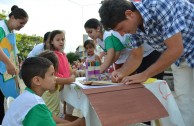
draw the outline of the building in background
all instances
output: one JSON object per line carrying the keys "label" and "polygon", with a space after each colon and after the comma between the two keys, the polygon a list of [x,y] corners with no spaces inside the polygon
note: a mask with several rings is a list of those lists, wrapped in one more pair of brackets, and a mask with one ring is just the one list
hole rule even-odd
{"label": "building in background", "polygon": [[87,34],[83,34],[83,46],[84,44],[84,43],[87,39],[88,41],[88,35]]}
{"label": "building in background", "polygon": [[88,35],[87,34],[83,34],[83,45],[79,45],[76,49],[76,52],[75,53],[79,55],[80,59],[82,59],[86,57],[86,55],[87,55],[85,50],[83,46],[85,41],[88,39]]}
{"label": "building in background", "polygon": [[78,56],[79,54],[79,58],[82,59],[86,57],[86,53],[84,48],[83,45],[80,45],[76,48],[76,52],[75,52]]}

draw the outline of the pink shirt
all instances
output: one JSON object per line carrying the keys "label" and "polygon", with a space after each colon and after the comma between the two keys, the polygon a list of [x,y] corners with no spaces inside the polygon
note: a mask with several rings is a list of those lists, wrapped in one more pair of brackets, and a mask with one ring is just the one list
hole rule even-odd
{"label": "pink shirt", "polygon": [[70,77],[70,68],[68,60],[65,53],[57,51],[54,51],[58,58],[58,64],[59,62],[58,66],[58,70],[56,74],[56,76],[61,77],[67,78]]}

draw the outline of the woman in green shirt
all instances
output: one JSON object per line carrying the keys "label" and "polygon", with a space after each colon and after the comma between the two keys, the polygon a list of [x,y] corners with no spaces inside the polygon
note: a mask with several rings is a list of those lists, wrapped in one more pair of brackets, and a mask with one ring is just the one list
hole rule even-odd
{"label": "woman in green shirt", "polygon": [[[4,96],[8,97],[9,96],[16,97],[20,94],[14,93],[10,90],[15,87],[15,77],[12,78],[6,81],[4,81],[3,76],[3,74],[7,71],[8,74],[12,75],[12,76],[17,74],[18,72],[12,61],[11,63],[10,57],[17,59],[16,50],[17,50],[16,45],[16,43],[11,43],[6,41],[2,41],[6,36],[14,32],[12,31],[15,30],[19,30],[24,27],[28,20],[28,15],[25,10],[22,9],[17,7],[15,4],[11,9],[11,13],[9,15],[9,20],[0,20],[0,69],[0,92],[0,125],[4,116]],[[14,53],[11,53],[10,49],[12,49]],[[14,55],[11,55],[12,54]],[[8,90],[10,91],[7,91]],[[8,93],[10,94],[7,94]]]}

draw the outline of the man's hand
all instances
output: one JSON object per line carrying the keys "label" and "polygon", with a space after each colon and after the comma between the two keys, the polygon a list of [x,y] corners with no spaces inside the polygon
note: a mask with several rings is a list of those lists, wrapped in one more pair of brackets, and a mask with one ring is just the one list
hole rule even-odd
{"label": "man's hand", "polygon": [[122,79],[121,83],[128,85],[129,84],[142,83],[144,82],[149,78],[147,77],[142,73],[138,73],[140,74],[137,74],[125,77]]}
{"label": "man's hand", "polygon": [[113,71],[111,75],[112,82],[120,82],[122,80],[124,76],[121,72],[117,71]]}

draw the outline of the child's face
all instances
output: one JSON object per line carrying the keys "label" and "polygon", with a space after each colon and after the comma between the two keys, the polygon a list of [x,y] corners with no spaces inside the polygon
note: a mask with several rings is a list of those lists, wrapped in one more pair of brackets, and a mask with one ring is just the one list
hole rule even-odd
{"label": "child's face", "polygon": [[45,78],[41,78],[40,81],[41,86],[43,90],[55,91],[53,90],[55,90],[56,82],[55,71],[53,66],[51,65],[48,70],[45,74]]}
{"label": "child's face", "polygon": [[94,48],[91,44],[87,44],[89,45],[86,45],[85,49],[86,49],[88,55],[91,56],[94,54]]}
{"label": "child's face", "polygon": [[60,33],[62,34],[58,34],[54,37],[52,42],[51,42],[55,48],[55,50],[56,50],[60,51],[64,49],[65,40],[65,36],[64,33]]}
{"label": "child's face", "polygon": [[89,37],[93,39],[94,40],[95,40],[100,37],[101,31],[100,33],[100,29],[89,28],[85,28],[85,30]]}

